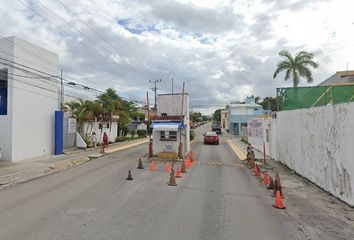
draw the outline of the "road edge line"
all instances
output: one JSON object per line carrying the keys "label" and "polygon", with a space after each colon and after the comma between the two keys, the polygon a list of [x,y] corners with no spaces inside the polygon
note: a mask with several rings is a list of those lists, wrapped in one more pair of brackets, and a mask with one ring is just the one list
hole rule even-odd
{"label": "road edge line", "polygon": [[230,140],[226,140],[227,143],[231,149],[241,161],[242,161],[246,160],[246,156],[240,149],[237,145]]}

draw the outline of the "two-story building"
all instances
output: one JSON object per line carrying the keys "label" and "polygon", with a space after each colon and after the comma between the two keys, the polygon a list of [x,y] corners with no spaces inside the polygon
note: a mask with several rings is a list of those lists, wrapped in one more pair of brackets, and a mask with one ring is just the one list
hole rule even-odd
{"label": "two-story building", "polygon": [[227,119],[229,129],[230,133],[231,133],[235,135],[240,135],[243,127],[247,127],[247,123],[250,119],[254,118],[258,115],[263,114],[265,111],[262,106],[256,103],[254,98],[246,98],[244,102],[242,103],[236,103],[230,104],[228,108]]}
{"label": "two-story building", "polygon": [[0,46],[0,138],[1,160],[10,161],[17,161],[55,153],[54,152],[55,126],[55,111],[60,110],[60,99],[58,55],[43,48],[16,37],[1,38]]}
{"label": "two-story building", "polygon": [[190,139],[189,96],[186,92],[183,94],[179,93],[173,94],[161,94],[157,96],[157,115],[152,117],[152,122],[151,126],[153,130],[152,132],[153,140],[152,151],[153,156],[159,156],[163,158],[173,158],[186,156],[190,151]]}
{"label": "two-story building", "polygon": [[220,120],[221,128],[227,131],[229,130],[228,121],[228,109],[223,109],[220,111],[221,117],[220,115]]}

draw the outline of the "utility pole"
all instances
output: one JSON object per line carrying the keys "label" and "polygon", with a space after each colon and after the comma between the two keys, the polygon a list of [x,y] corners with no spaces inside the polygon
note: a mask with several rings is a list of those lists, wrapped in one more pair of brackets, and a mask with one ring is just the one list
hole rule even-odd
{"label": "utility pole", "polygon": [[157,104],[157,83],[161,82],[162,80],[160,79],[159,79],[152,81],[153,80],[149,80],[150,83],[154,83],[154,87],[151,89],[154,91],[155,95],[154,108],[156,114]]}
{"label": "utility pole", "polygon": [[60,82],[61,80],[61,88],[60,103],[60,110],[63,110],[64,104],[64,93],[63,78],[63,71],[61,68]]}
{"label": "utility pole", "polygon": [[172,76],[172,95],[174,92],[174,81]]}

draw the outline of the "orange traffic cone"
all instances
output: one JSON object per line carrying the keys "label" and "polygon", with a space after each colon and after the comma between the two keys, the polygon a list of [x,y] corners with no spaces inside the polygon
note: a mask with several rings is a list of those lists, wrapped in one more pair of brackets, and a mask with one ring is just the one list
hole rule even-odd
{"label": "orange traffic cone", "polygon": [[260,175],[259,171],[258,166],[259,165],[255,164],[254,171],[254,176],[259,177]]}
{"label": "orange traffic cone", "polygon": [[281,197],[280,191],[277,191],[276,194],[276,196],[274,204],[271,205],[274,207],[279,209],[283,209],[287,208],[283,205]]}
{"label": "orange traffic cone", "polygon": [[180,167],[177,167],[176,176],[174,177],[179,178],[183,177],[181,175],[181,171]]}
{"label": "orange traffic cone", "polygon": [[269,183],[269,179],[266,171],[264,172],[263,183],[265,187],[268,187]]}
{"label": "orange traffic cone", "polygon": [[139,158],[138,167],[136,168],[140,169],[144,169],[142,162],[142,158],[141,157]]}
{"label": "orange traffic cone", "polygon": [[187,173],[185,160],[184,159],[182,160],[181,173]]}
{"label": "orange traffic cone", "polygon": [[280,196],[283,197],[282,189],[280,179],[279,174],[280,173],[276,172],[274,183],[273,196],[274,198],[276,195],[277,191],[279,191],[280,192]]}
{"label": "orange traffic cone", "polygon": [[134,180],[131,173],[131,170],[129,170],[128,173],[128,178],[127,176],[126,180]]}
{"label": "orange traffic cone", "polygon": [[272,177],[269,177],[269,187],[268,185],[267,189],[272,190],[274,189],[274,182]]}
{"label": "orange traffic cone", "polygon": [[172,167],[169,181],[167,184],[170,186],[177,186],[177,183],[176,182],[174,169]]}
{"label": "orange traffic cone", "polygon": [[151,161],[150,168],[151,171],[154,172],[156,168],[155,165],[154,161]]}
{"label": "orange traffic cone", "polygon": [[170,164],[167,162],[166,161],[165,168],[165,172],[168,172],[166,173],[170,172]]}
{"label": "orange traffic cone", "polygon": [[185,166],[188,170],[190,167],[190,162],[188,158],[185,162]]}

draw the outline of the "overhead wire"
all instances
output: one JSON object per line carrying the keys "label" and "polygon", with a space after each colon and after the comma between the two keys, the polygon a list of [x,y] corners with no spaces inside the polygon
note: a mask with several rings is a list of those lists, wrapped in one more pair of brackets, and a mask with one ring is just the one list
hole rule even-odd
{"label": "overhead wire", "polygon": [[[59,19],[66,25],[70,27],[72,29],[79,33],[87,39],[93,43],[97,46],[101,48],[104,52],[107,52],[107,48],[106,48],[99,44],[95,40],[91,38],[86,34],[80,30],[69,23],[63,18],[58,14],[53,11],[45,5],[39,0],[36,0],[39,4],[41,6],[49,12],[55,16]],[[135,68],[130,65],[126,65],[129,66],[127,67],[134,68],[135,72],[139,72],[143,76],[149,78],[153,77],[151,76],[149,76],[144,73],[138,69]],[[107,46],[111,46],[115,51],[117,49],[110,44]],[[108,50],[108,55],[111,55],[110,50]],[[91,30],[92,32],[92,28],[91,27],[87,27]],[[100,39],[102,39],[102,36],[99,35],[100,36]],[[95,35],[98,35],[95,31]],[[104,55],[104,59],[106,57],[108,57]],[[107,42],[105,39],[104,41],[107,43]],[[86,24],[85,22],[85,26],[87,26]],[[120,55],[118,54],[117,54],[118,56]],[[82,20],[81,22],[83,22]]]}
{"label": "overhead wire", "polygon": [[[58,28],[61,32],[65,33],[70,36],[72,36],[72,35],[60,27],[59,26],[55,26],[55,24],[47,18],[45,17],[41,14],[37,12],[34,8],[29,5],[25,3],[21,0],[18,0],[18,2],[19,2],[27,8],[34,12],[37,15],[41,17],[53,25],[53,26]],[[101,53],[96,51],[89,46],[84,42],[79,41],[74,37],[78,42],[79,43],[85,45],[91,52],[92,53],[97,53],[102,56],[102,54]],[[56,15],[55,13],[46,7],[45,8],[49,11],[55,14]],[[68,24],[71,28],[71,25],[67,23],[65,24]],[[57,16],[60,18],[62,17]],[[64,21],[66,20],[61,19]],[[105,57],[104,54],[103,57]],[[42,3],[41,5],[43,5]],[[139,100],[138,102],[140,102]]]}
{"label": "overhead wire", "polygon": [[[104,42],[105,42],[107,46],[108,46],[112,49],[118,53],[119,53],[118,56],[121,55],[128,55],[121,50],[116,47],[107,40],[93,28],[79,17],[77,13],[69,8],[69,7],[60,0],[56,0],[59,4],[63,6],[69,14],[73,17],[75,17],[82,23],[90,30],[100,39]],[[134,69],[137,70],[141,73],[144,74],[140,69],[136,68]],[[149,78],[153,78],[152,74]],[[132,68],[134,68],[133,66]]]}
{"label": "overhead wire", "polygon": [[[92,53],[97,53],[103,57],[105,57],[106,56],[101,54],[103,53],[98,52],[92,48],[84,42],[79,41],[76,39],[77,38],[62,28],[58,26],[55,26],[55,24],[47,18],[43,16],[43,15],[39,13],[32,7],[28,4],[23,2],[22,0],[18,0],[18,2],[25,6],[25,7],[29,9],[37,15],[47,21],[62,32],[68,35],[68,36],[72,36],[76,40],[79,42],[78,43],[86,46],[91,52]],[[51,10],[40,2],[38,1],[41,6],[45,8],[50,12],[51,12],[59,18],[66,24],[73,28],[72,26],[63,19],[58,15],[56,14]],[[75,28],[76,30],[84,35],[83,33]],[[149,78],[151,78],[150,76]],[[133,101],[135,101],[134,99]]]}
{"label": "overhead wire", "polygon": [[[47,74],[48,76],[38,73],[30,71],[29,69],[39,71],[38,69],[35,69],[22,64],[19,64],[13,61],[5,59],[0,57],[0,64],[19,70],[28,74],[32,75],[32,77],[30,76],[19,75],[8,72],[8,74],[9,74],[20,77],[50,81],[50,83],[56,83],[59,87],[60,82],[59,79],[49,80],[54,78],[49,74]],[[76,83],[66,79],[63,79],[63,84],[68,87],[72,88],[76,90],[80,90],[91,91],[100,93],[104,93],[104,91],[91,87],[86,86],[79,83]],[[143,103],[145,102],[141,101],[120,96],[123,100],[130,101],[138,103]],[[23,68],[16,66],[13,65],[15,64],[19,65],[23,67],[27,67],[28,69]],[[41,72],[42,74],[46,74],[45,72]],[[3,61],[7,61],[8,62],[3,62]]]}

